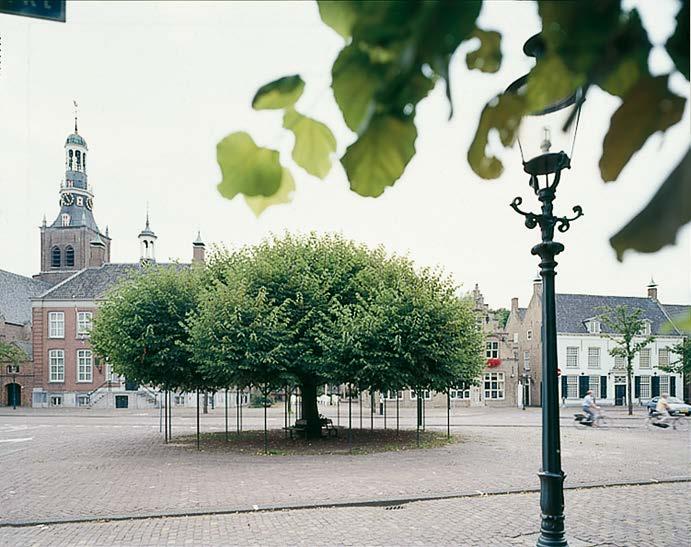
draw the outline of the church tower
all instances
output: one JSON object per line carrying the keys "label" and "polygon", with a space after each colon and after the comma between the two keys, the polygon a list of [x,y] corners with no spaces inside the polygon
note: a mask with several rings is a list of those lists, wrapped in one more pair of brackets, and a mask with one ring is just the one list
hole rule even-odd
{"label": "church tower", "polygon": [[78,132],[76,115],[74,132],[67,137],[65,144],[65,179],[59,190],[59,199],[60,210],[55,220],[49,225],[44,221],[41,227],[41,273],[36,277],[51,283],[58,283],[74,273],[86,267],[99,267],[104,263],[110,261],[110,247],[111,241],[108,235],[100,232],[93,215],[94,196],[87,175],[87,157],[88,149],[86,141]]}

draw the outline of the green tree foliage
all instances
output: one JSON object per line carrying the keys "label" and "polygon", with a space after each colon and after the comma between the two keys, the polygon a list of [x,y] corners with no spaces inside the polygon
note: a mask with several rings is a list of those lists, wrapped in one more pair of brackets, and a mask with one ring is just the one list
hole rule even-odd
{"label": "green tree foliage", "polygon": [[691,374],[691,339],[687,339],[675,345],[671,350],[670,362],[669,366],[659,366],[660,369],[666,372],[681,374],[687,377]]}
{"label": "green tree foliage", "polygon": [[633,395],[632,391],[633,361],[636,355],[653,341],[655,337],[643,334],[646,323],[643,317],[643,311],[639,308],[631,309],[623,304],[615,307],[606,306],[601,308],[602,314],[600,318],[602,322],[607,328],[608,332],[604,332],[603,336],[611,340],[616,344],[609,352],[611,356],[623,358],[626,362],[627,384],[628,415],[633,415]]}
{"label": "green tree foliage", "polygon": [[382,250],[372,251],[336,236],[318,237],[314,235],[303,238],[291,236],[274,239],[236,253],[219,253],[211,258],[207,275],[208,288],[202,294],[198,311],[191,315],[189,330],[193,357],[207,376],[214,377],[217,383],[264,386],[300,385],[303,403],[302,415],[307,421],[307,434],[313,438],[321,434],[316,396],[322,384],[353,384],[359,389],[380,389],[419,385],[441,390],[455,383],[477,376],[482,368],[482,339],[468,306],[455,298],[453,285],[430,272],[416,273],[408,260],[386,257]]}
{"label": "green tree foliage", "polygon": [[505,308],[499,308],[496,310],[489,310],[494,316],[498,323],[498,326],[503,329],[506,325],[511,312]]}
{"label": "green tree foliage", "polygon": [[12,364],[16,365],[29,360],[29,358],[24,351],[14,344],[0,340],[0,363],[7,364]]}
{"label": "green tree foliage", "polygon": [[90,337],[91,343],[96,353],[110,362],[115,372],[139,383],[157,386],[167,389],[181,389],[214,388],[213,383],[205,380],[191,359],[191,353],[187,344],[188,334],[185,324],[188,315],[196,308],[200,272],[181,266],[159,266],[151,265],[144,268],[114,287],[108,294],[95,318]]}
{"label": "green tree foliage", "polygon": [[[465,56],[468,68],[493,73],[501,68],[501,35],[497,32],[476,26],[483,3],[479,0],[387,0],[322,0],[317,2],[322,20],[344,39],[344,44],[332,67],[332,90],[346,124],[357,136],[340,159],[353,191],[365,196],[378,196],[397,181],[416,152],[417,131],[415,121],[417,106],[440,80],[444,82],[451,116],[453,112],[451,85],[470,89],[473,79],[451,82],[448,69],[452,55],[464,41],[475,40],[479,44]],[[574,92],[598,87],[623,101],[611,119],[599,164],[603,181],[616,180],[624,167],[653,134],[664,131],[680,122],[686,100],[668,90],[669,74],[651,75],[647,64],[652,45],[636,10],[627,10],[620,0],[579,1],[537,1],[543,31],[544,53],[529,74],[526,95],[502,95],[488,99],[467,155],[470,166],[481,178],[496,178],[504,171],[500,158],[488,155],[488,134],[496,130],[504,147],[513,146],[522,117]],[[674,241],[678,229],[691,219],[691,170],[689,153],[665,181],[645,209],[610,240],[620,259],[627,248],[651,253]],[[230,199],[240,192],[251,199],[281,196],[269,204],[289,202],[292,189],[282,172],[278,151],[257,147],[246,133],[234,133],[218,144],[218,161],[224,176],[218,190]],[[294,161],[309,173],[324,179],[329,171],[336,142],[327,126],[294,110],[306,84],[298,74],[277,79],[259,89],[252,102],[254,109],[284,109],[284,127],[295,134]],[[689,79],[689,0],[681,0],[674,33],[664,46],[674,62],[677,72]],[[252,207],[257,215],[264,207]]]}

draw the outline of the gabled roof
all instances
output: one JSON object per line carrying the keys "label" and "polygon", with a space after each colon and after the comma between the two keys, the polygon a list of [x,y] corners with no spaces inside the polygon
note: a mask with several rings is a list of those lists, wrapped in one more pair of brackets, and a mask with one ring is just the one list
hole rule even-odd
{"label": "gabled roof", "polygon": [[527,309],[528,308],[523,308],[519,307],[518,310],[518,314],[521,321],[523,321],[525,317]]}
{"label": "gabled roof", "polygon": [[[639,308],[643,310],[643,318],[649,320],[651,324],[651,333],[657,335],[671,333],[664,329],[669,322],[668,315],[673,317],[691,309],[691,306],[666,306],[648,297],[632,297],[568,294],[556,294],[556,305],[557,331],[567,333],[588,333],[583,322],[602,314],[601,307],[614,307],[622,305],[632,309]],[[607,326],[602,324],[602,332],[608,332]]]}
{"label": "gabled roof", "polygon": [[21,325],[31,321],[31,305],[30,298],[46,291],[51,285],[46,282],[23,276],[6,271],[0,269],[0,316],[4,317],[5,322]]}
{"label": "gabled roof", "polygon": [[[95,300],[102,297],[108,290],[121,280],[138,271],[142,271],[143,266],[139,263],[118,264],[114,263],[107,263],[97,268],[88,268],[81,270],[39,296],[43,300]],[[189,264],[158,264],[159,266],[184,268],[189,267]]]}

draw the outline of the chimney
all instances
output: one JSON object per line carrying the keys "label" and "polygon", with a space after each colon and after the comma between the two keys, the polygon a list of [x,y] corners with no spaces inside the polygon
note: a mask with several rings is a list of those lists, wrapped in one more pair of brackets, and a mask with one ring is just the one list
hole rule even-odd
{"label": "chimney", "polygon": [[534,296],[539,297],[541,296],[542,292],[542,280],[540,276],[538,274],[533,280],[533,292]]}
{"label": "chimney", "polygon": [[205,245],[201,238],[199,230],[196,239],[193,243],[193,250],[192,263],[205,263]]}
{"label": "chimney", "polygon": [[90,243],[89,256],[88,266],[96,268],[101,267],[105,262],[105,256],[106,248],[105,244],[101,238],[97,233]]}
{"label": "chimney", "polygon": [[511,300],[511,311],[517,311],[519,306],[519,301],[518,297],[513,297]]}
{"label": "chimney", "polygon": [[657,300],[658,298],[657,289],[657,285],[651,277],[651,281],[650,282],[647,286],[647,290],[648,298],[652,299],[653,300]]}

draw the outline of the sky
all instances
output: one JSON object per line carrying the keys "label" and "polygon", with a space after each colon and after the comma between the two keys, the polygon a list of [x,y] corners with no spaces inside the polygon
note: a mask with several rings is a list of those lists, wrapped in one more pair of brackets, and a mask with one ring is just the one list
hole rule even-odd
{"label": "sky", "polygon": [[[29,276],[39,271],[39,226],[44,213],[50,224],[59,212],[58,189],[64,174],[64,140],[73,129],[73,99],[79,103],[79,132],[89,144],[88,176],[95,192],[94,215],[101,229],[110,228],[113,263],[139,260],[138,232],[143,228],[148,203],[158,259],[189,261],[198,228],[205,242],[236,248],[282,232],[338,232],[349,238],[411,257],[418,265],[442,268],[466,291],[477,283],[491,307],[509,307],[512,296],[527,306],[539,262],[529,251],[539,238],[508,206],[514,197],[523,196],[525,208],[539,206],[522,170],[517,149],[502,153],[506,171],[499,180],[481,181],[467,165],[466,154],[484,103],[532,66],[521,50],[523,42],[541,28],[533,2],[485,2],[479,26],[502,32],[503,69],[492,75],[466,70],[465,54],[473,44],[463,44],[452,61],[451,72],[455,114],[450,122],[442,83],[419,105],[417,153],[400,180],[379,199],[364,198],[352,193],[338,161],[325,181],[314,178],[290,162],[292,136],[281,129],[281,113],[253,111],[250,106],[256,88],[278,77],[299,72],[308,84],[297,109],[328,124],[337,136],[339,156],[355,138],[344,123],[330,89],[330,68],[344,41],[321,21],[314,2],[68,2],[66,24],[0,14],[0,257],[0,268]],[[620,264],[607,240],[645,205],[688,148],[690,138],[688,101],[682,123],[649,139],[614,183],[602,183],[597,165],[608,123],[620,100],[596,89],[588,94],[578,131],[572,169],[563,175],[555,207],[557,214],[569,214],[573,205],[582,205],[585,215],[558,238],[567,248],[558,258],[557,292],[643,296],[652,275],[662,302],[691,304],[691,227],[681,230],[676,244],[654,254],[627,253]],[[292,204],[270,208],[257,219],[240,197],[228,202],[215,190],[221,174],[215,159],[215,144],[229,133],[248,130],[259,144],[280,149],[283,163],[291,166],[297,188]],[[652,42],[662,45],[673,30],[677,0],[659,0],[655,2],[624,2],[628,6],[639,5]],[[667,73],[673,64],[662,48],[656,47],[649,58],[653,74]],[[674,91],[689,98],[688,85],[679,74],[669,83]]]}

